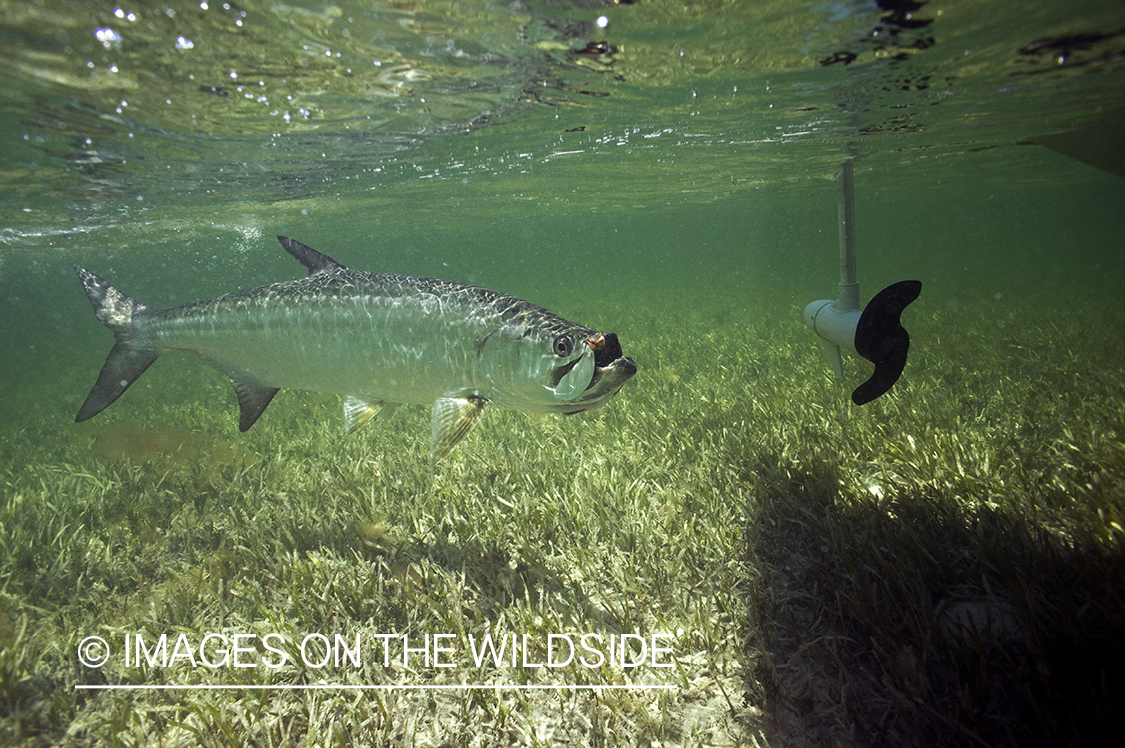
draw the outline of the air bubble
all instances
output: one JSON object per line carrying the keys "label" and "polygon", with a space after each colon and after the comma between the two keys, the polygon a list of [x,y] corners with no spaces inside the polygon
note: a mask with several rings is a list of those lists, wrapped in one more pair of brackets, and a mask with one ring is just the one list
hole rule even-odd
{"label": "air bubble", "polygon": [[107,48],[113,48],[119,46],[122,41],[121,35],[113,29],[108,27],[95,30],[95,37]]}

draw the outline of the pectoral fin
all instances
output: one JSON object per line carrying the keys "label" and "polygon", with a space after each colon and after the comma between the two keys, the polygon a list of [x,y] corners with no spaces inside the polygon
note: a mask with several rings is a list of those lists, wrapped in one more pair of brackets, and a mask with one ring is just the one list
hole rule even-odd
{"label": "pectoral fin", "polygon": [[432,412],[432,433],[430,457],[431,466],[448,455],[468,434],[479,421],[489,401],[478,397],[452,397],[436,399]]}

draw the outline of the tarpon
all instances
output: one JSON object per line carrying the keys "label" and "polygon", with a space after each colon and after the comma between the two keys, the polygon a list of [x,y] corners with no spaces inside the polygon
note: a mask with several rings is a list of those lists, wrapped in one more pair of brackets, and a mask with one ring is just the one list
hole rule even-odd
{"label": "tarpon", "polygon": [[431,464],[447,456],[477,423],[488,405],[529,412],[579,413],[604,405],[637,370],[633,360],[624,356],[616,335],[574,324],[545,309],[511,296],[453,281],[356,271],[290,238],[278,237],[283,247],[308,269],[307,277],[246,290],[163,310],[144,306],[81,267],[74,266],[99,320],[113,332],[116,342],[76,419],[83,422],[110,406],[164,351],[185,350],[197,353],[231,380],[239,403],[241,432],[254,425],[281,387],[343,394],[345,433],[351,433],[383,409],[405,403],[432,405]]}

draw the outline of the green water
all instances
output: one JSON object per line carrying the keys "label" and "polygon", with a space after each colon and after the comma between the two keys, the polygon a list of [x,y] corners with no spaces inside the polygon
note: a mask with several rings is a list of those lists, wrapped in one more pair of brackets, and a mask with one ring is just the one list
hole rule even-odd
{"label": "green water", "polygon": [[[465,559],[536,566],[510,547],[562,547],[555,583],[596,599],[590,569],[631,555],[578,520],[518,542],[497,520],[480,521],[491,550],[433,562],[449,541],[410,507],[434,504],[466,512],[549,500],[603,495],[624,528],[657,520],[685,561],[665,579],[650,568],[598,579],[620,599],[665,604],[668,625],[692,631],[680,644],[733,663],[740,624],[726,608],[711,631],[700,612],[757,576],[725,566],[745,549],[725,531],[743,521],[747,502],[778,494],[758,466],[777,463],[795,484],[838,469],[841,496],[891,493],[897,471],[925,488],[900,491],[904,501],[928,495],[1033,517],[1079,548],[1084,526],[1109,558],[1121,558],[1122,372],[1125,368],[1125,178],[1035,144],[1059,133],[1088,160],[1108,167],[1121,160],[1125,65],[1125,8],[1114,2],[634,2],[167,2],[143,7],[78,1],[0,4],[0,320],[0,439],[7,455],[5,530],[18,526],[33,490],[77,503],[57,521],[94,538],[60,580],[101,579],[72,604],[35,575],[47,561],[0,561],[0,644],[12,650],[21,615],[32,621],[39,660],[0,672],[27,673],[63,693],[90,675],[55,655],[96,624],[99,594],[128,609],[128,625],[214,627],[215,599],[202,592],[178,614],[146,613],[148,582],[225,573],[286,555],[339,561],[357,578],[383,562],[363,527],[385,521],[443,573]],[[113,341],[93,315],[70,266],[81,264],[147,305],[170,306],[301,275],[275,235],[289,235],[356,269],[450,278],[524,297],[581,324],[615,332],[640,371],[596,419],[545,424],[491,412],[436,479],[424,475],[427,415],[415,407],[342,442],[336,399],[284,392],[251,433],[237,435],[237,409],[225,380],[187,356],[168,356],[84,431],[72,422]],[[850,154],[854,158],[859,275],[864,299],[899,279],[921,279],[924,292],[903,317],[914,343],[903,379],[885,400],[856,412],[799,316],[806,302],[834,296],[838,278],[836,169]],[[33,720],[6,711],[5,736],[58,738],[73,719],[84,739],[117,735],[109,701],[89,701],[22,733]],[[191,455],[167,464],[98,436],[115,423],[186,439]],[[280,530],[260,548],[237,532],[201,541],[194,514],[227,529],[249,517]],[[483,594],[484,619],[526,622],[508,596]],[[66,479],[89,472],[116,499],[104,510]],[[624,744],[672,733],[631,723],[601,732]],[[274,582],[301,589],[324,581],[295,561]],[[682,692],[725,714],[731,702],[694,685]],[[1066,495],[1100,519],[1058,519]],[[987,478],[988,489],[949,477],[952,463]],[[307,538],[301,510],[331,505]],[[361,620],[326,603],[315,622]],[[334,487],[325,490],[294,466],[307,464]],[[725,687],[759,693],[723,668]],[[863,366],[848,362],[848,388],[863,380]],[[257,615],[290,616],[263,597]],[[45,549],[69,536],[42,531]],[[535,701],[526,724],[551,709]],[[687,677],[708,669],[701,654]],[[1119,133],[1102,144],[1091,132]]]}

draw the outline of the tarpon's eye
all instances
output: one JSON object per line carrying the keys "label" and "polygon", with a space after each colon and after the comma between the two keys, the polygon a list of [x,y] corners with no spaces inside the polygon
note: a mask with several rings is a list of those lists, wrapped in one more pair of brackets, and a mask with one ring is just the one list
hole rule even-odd
{"label": "tarpon's eye", "polygon": [[553,350],[556,355],[560,357],[568,357],[573,350],[573,340],[568,336],[562,335],[555,338],[553,342]]}

